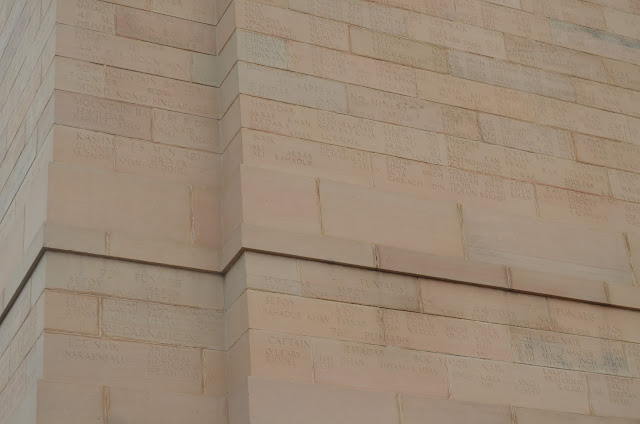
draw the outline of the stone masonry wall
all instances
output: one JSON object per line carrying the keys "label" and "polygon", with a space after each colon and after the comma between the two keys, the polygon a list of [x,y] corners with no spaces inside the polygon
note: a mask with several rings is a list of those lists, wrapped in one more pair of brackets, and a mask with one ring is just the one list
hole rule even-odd
{"label": "stone masonry wall", "polygon": [[554,423],[640,424],[640,17],[639,0],[0,0],[0,424],[84,423],[291,424],[306,423],[419,424],[429,422],[505,424]]}

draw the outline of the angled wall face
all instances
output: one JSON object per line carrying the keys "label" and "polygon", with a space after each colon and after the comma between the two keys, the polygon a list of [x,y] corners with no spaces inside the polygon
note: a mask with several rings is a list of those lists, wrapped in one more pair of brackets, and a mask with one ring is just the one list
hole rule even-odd
{"label": "angled wall face", "polygon": [[640,5],[634,0],[184,0],[178,2],[118,0],[0,0],[0,423],[161,423],[417,423],[428,422],[629,424],[640,420],[640,146]]}

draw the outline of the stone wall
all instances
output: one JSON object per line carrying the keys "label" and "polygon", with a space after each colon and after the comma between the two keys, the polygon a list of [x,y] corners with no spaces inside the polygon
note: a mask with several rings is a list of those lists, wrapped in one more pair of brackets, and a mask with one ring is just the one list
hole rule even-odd
{"label": "stone wall", "polygon": [[640,422],[640,57],[640,1],[619,0],[0,0],[0,424],[55,423],[364,423],[416,424],[430,422],[618,424]]}

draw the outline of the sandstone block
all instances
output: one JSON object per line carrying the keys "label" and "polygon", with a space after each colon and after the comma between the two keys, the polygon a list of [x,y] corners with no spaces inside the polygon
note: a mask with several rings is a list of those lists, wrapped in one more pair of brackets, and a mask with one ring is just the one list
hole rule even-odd
{"label": "sandstone block", "polygon": [[380,270],[400,271],[418,275],[457,281],[469,282],[496,287],[508,287],[506,267],[488,263],[470,262],[464,259],[434,255],[385,246],[376,246]]}
{"label": "sandstone block", "polygon": [[574,159],[571,134],[567,131],[497,116],[498,115],[479,114],[478,117],[482,141],[493,144],[497,144],[502,146],[565,159]]}
{"label": "sandstone block", "polygon": [[422,304],[422,312],[430,314],[447,316],[472,320],[539,329],[550,329],[546,299],[541,297],[512,293],[503,291],[432,280],[419,279]]}
{"label": "sandstone block", "polygon": [[320,234],[321,230],[319,215],[320,211],[318,193],[315,178],[301,177],[292,178],[288,174],[263,170],[246,166],[242,166],[242,210],[243,222],[255,225],[277,228],[308,234]]}
{"label": "sandstone block", "polygon": [[318,177],[362,185],[371,185],[371,174],[370,155],[366,152],[322,143],[310,142],[300,139],[251,130],[242,130],[242,134],[238,142],[242,144],[242,159],[244,164],[276,171],[283,171],[313,177]]}
{"label": "sandstone block", "polygon": [[381,344],[383,340],[382,326],[378,308],[284,295],[248,291],[249,323],[250,328],[273,331],[278,331],[301,335],[305,335],[351,341]]}
{"label": "sandstone block", "polygon": [[184,346],[201,347],[212,349],[225,349],[224,317],[222,313],[210,310],[121,299],[111,298],[103,298],[102,303],[102,330],[104,335],[109,336]]}
{"label": "sandstone block", "polygon": [[456,18],[464,23],[527,38],[544,42],[550,42],[551,36],[548,21],[543,17],[516,9],[493,4],[478,0],[456,0]]}
{"label": "sandstone block", "polygon": [[57,252],[47,252],[43,260],[44,274],[43,280],[47,288],[127,298],[137,300],[220,310],[224,309],[224,301],[222,297],[222,279],[216,275],[167,267],[86,256],[74,255]]}
{"label": "sandstone block", "polygon": [[[440,47],[430,44],[418,42],[382,33],[371,31],[363,28],[352,26],[350,28],[351,46],[351,51],[356,54],[397,63],[403,65],[440,72],[448,72],[448,67],[446,50]],[[421,2],[417,5],[425,4]]]}
{"label": "sandstone block", "polygon": [[494,405],[486,405],[478,403],[471,403],[415,396],[402,394],[401,396],[404,413],[404,418],[408,424],[417,424],[427,420],[444,424],[454,424],[462,422],[473,422],[479,424],[511,424],[511,410],[508,406]]}
{"label": "sandstone block", "polygon": [[310,261],[298,261],[298,267],[300,275],[299,292],[302,296],[360,304],[415,311],[419,311],[419,301],[417,281],[414,277],[410,277],[335,265],[324,264]]}
{"label": "sandstone block", "polygon": [[153,141],[189,148],[204,150],[214,152],[218,151],[219,127],[219,122],[218,120],[154,108],[153,111],[152,137]]}
{"label": "sandstone block", "polygon": [[91,423],[103,422],[105,418],[103,405],[104,387],[96,385],[68,383],[46,380],[37,380],[37,403],[33,407],[38,423],[43,422],[55,424],[62,424],[77,421]]}
{"label": "sandstone block", "polygon": [[115,33],[116,21],[115,14],[116,6],[110,3],[98,0],[82,1],[79,0],[70,2],[56,2],[56,22],[84,29],[113,34]]}
{"label": "sandstone block", "polygon": [[199,350],[149,344],[94,338],[72,335],[44,333],[44,378],[82,383],[104,384],[115,387],[156,391],[166,391],[197,394],[202,392],[202,373],[201,354]]}
{"label": "sandstone block", "polygon": [[569,101],[575,101],[575,91],[571,78],[553,73],[515,64],[500,61],[485,57],[462,52],[452,51],[447,54],[452,75],[463,78],[494,85],[542,95]]}
{"label": "sandstone block", "polygon": [[98,299],[97,297],[58,292],[46,290],[44,294],[45,322],[45,328],[55,330],[63,330],[76,333],[80,333],[92,335],[98,335]]}
{"label": "sandstone block", "polygon": [[56,54],[63,56],[95,63],[99,63],[122,68],[189,81],[190,63],[190,56],[189,52],[168,47],[100,32],[73,27],[66,25],[56,25]]}
{"label": "sandstone block", "polygon": [[461,231],[455,204],[437,204],[431,201],[339,184],[322,181],[319,188],[323,229],[324,235],[376,243],[431,253],[437,253],[445,256],[462,257]]}
{"label": "sandstone block", "polygon": [[526,65],[538,67],[552,71],[576,76],[601,82],[607,82],[607,73],[601,57],[574,50],[515,36],[506,35],[505,39],[506,55],[509,60]]}
{"label": "sandstone block", "polygon": [[557,299],[549,299],[549,308],[553,331],[616,340],[622,340],[637,343],[640,339],[640,335],[634,326],[633,321],[639,312],[576,302]]}
{"label": "sandstone block", "polygon": [[501,405],[504,404],[516,406],[541,408],[547,410],[588,414],[589,408],[587,379],[584,374],[578,372],[485,360],[448,356],[447,361],[451,383],[452,399]]}
{"label": "sandstone block", "polygon": [[[50,197],[48,217],[54,223],[88,229],[100,229],[142,237],[186,242],[191,240],[190,204],[188,186],[156,182],[133,176],[90,171],[62,165],[49,165],[49,189]],[[157,208],[158,199],[163,199],[163,208]],[[95,200],[87,203],[88,198]],[[145,218],[155,216],[153,220]]]}
{"label": "sandstone block", "polygon": [[484,323],[466,320],[400,311],[383,310],[383,315],[385,342],[389,345],[419,350],[452,354],[466,356],[510,360],[511,356],[511,351],[508,338],[508,331],[506,326]]}
{"label": "sandstone block", "polygon": [[289,7],[295,10],[317,16],[347,23],[374,30],[407,37],[407,19],[408,13],[403,10],[361,0],[348,0],[338,3],[333,2],[330,0],[289,0]]}
{"label": "sandstone block", "polygon": [[636,419],[640,417],[640,406],[637,401],[640,390],[640,384],[637,379],[633,379],[620,377],[589,374],[587,377],[589,385],[589,399],[595,414],[607,416],[630,418]]}
{"label": "sandstone block", "polygon": [[297,11],[308,12],[298,6],[299,3],[290,2],[290,10],[245,0],[236,0],[237,26],[244,29],[303,42],[319,45],[339,50],[348,50],[349,43],[348,26],[344,23],[324,18],[328,17],[333,20],[333,16],[324,16],[320,14],[311,15],[297,12]]}
{"label": "sandstone block", "polygon": [[470,259],[490,262],[507,263],[513,266],[532,270],[563,274],[575,277],[587,277],[591,280],[628,282],[629,268],[625,241],[622,234],[584,228],[573,225],[554,223],[521,217],[481,213],[468,209],[463,212],[465,227],[465,244]]}
{"label": "sandstone block", "polygon": [[426,15],[413,13],[408,15],[407,20],[407,30],[409,37],[418,41],[442,45],[448,48],[462,50],[493,57],[505,58],[506,54],[504,44],[503,34],[498,32],[482,28],[478,25],[472,26],[464,23],[442,19]]}
{"label": "sandstone block", "polygon": [[191,50],[211,54],[216,54],[215,26],[209,25],[127,7],[117,6],[115,12],[116,34],[122,36],[187,50]]}
{"label": "sandstone block", "polygon": [[109,390],[109,404],[107,413],[110,421],[117,423],[133,420],[143,421],[150,420],[158,424],[171,423],[178,421],[191,424],[199,424],[210,423],[221,424],[226,422],[226,414],[224,398],[214,398],[178,393],[146,392],[115,388]]}
{"label": "sandstone block", "polygon": [[151,108],[85,95],[56,91],[54,95],[55,105],[55,123],[68,126],[145,139],[151,139]]}
{"label": "sandstone block", "polygon": [[437,397],[447,397],[449,389],[447,376],[443,355],[380,346],[321,339],[312,339],[315,383],[357,387],[373,389],[414,393]]}
{"label": "sandstone block", "polygon": [[525,329],[512,327],[510,331],[512,348],[515,362],[541,366],[624,376],[631,376],[622,343],[601,339]]}
{"label": "sandstone block", "polygon": [[251,375],[255,377],[311,383],[313,379],[312,343],[310,337],[273,332],[267,332],[256,330],[249,330],[250,358]]}
{"label": "sandstone block", "polygon": [[540,15],[546,16],[551,18],[601,30],[606,30],[604,11],[608,10],[593,4],[575,0],[571,0],[563,2],[555,2],[551,0],[521,0],[521,5],[523,10]]}
{"label": "sandstone block", "polygon": [[328,422],[365,422],[373,424],[399,424],[399,417],[394,394],[370,391],[358,390],[336,386],[313,384],[282,382],[253,378],[249,378],[250,414],[252,423],[262,424],[273,423],[291,424],[303,421],[310,424],[318,424]]}
{"label": "sandstone block", "polygon": [[452,201],[464,205],[482,207],[489,209],[497,208],[521,215],[536,216],[535,190],[532,184],[519,181],[452,168],[422,163],[389,156],[372,155],[373,181],[374,188],[438,200],[445,202]]}

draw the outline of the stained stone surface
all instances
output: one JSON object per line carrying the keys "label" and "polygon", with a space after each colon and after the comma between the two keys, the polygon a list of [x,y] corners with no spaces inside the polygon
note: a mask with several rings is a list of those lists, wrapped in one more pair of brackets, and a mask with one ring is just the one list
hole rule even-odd
{"label": "stained stone surface", "polygon": [[531,424],[535,423],[640,424],[640,3],[633,0],[0,0],[0,424],[120,424],[137,422],[202,424],[439,423]]}

